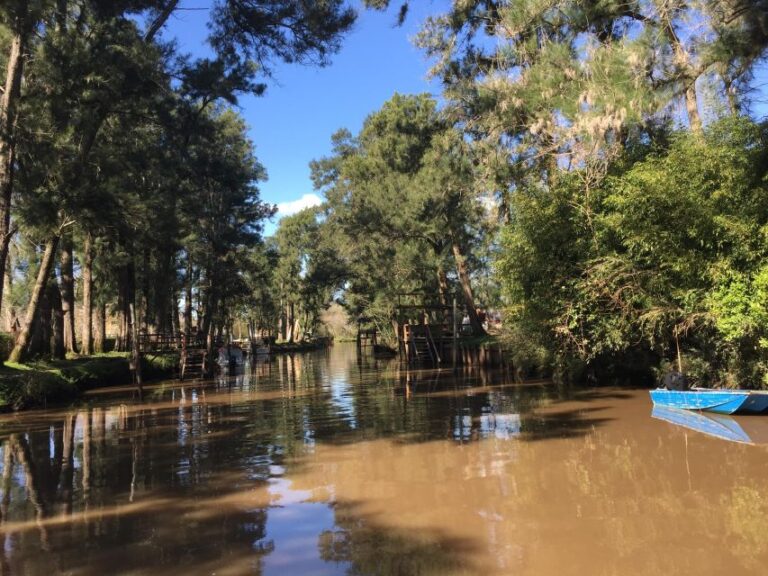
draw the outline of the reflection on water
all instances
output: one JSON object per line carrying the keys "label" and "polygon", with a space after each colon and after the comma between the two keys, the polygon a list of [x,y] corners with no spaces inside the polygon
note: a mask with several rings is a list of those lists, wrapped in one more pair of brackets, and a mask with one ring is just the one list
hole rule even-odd
{"label": "reflection on water", "polygon": [[732,443],[650,416],[647,391],[605,390],[568,391],[540,382],[518,383],[499,372],[399,371],[397,363],[357,358],[354,346],[338,346],[328,352],[277,358],[212,382],[155,384],[140,404],[128,390],[106,389],[94,392],[82,407],[1,416],[0,574],[350,574],[354,575],[565,574],[756,574],[768,560],[768,536],[763,526],[768,508],[768,460],[763,446]]}
{"label": "reflection on water", "polygon": [[654,406],[652,410],[652,417],[704,434],[727,441],[750,444],[768,444],[768,418],[755,415],[735,417],[727,415],[705,412],[684,410],[659,406]]}

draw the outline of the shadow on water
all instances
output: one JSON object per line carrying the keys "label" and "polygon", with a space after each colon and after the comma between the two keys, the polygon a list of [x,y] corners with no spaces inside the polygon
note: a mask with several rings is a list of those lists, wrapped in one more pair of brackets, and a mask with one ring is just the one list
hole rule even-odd
{"label": "shadow on water", "polygon": [[629,392],[622,392],[613,390],[609,391],[591,390],[587,391],[577,390],[573,390],[568,395],[563,397],[568,399],[583,402],[588,402],[597,400],[601,401],[608,400],[625,400],[633,397]]}
{"label": "shadow on water", "polygon": [[319,555],[325,562],[344,563],[350,565],[346,574],[355,575],[384,574],[389,575],[414,575],[427,576],[473,574],[477,572],[472,560],[481,550],[477,541],[454,537],[442,530],[397,530],[383,526],[372,517],[361,510],[361,503],[346,501],[333,503],[335,527],[321,532],[318,539]]}
{"label": "shadow on water", "polygon": [[[275,488],[274,478],[282,476],[273,463],[281,459],[267,447],[259,454],[250,453],[251,465],[215,473],[209,470],[203,482],[200,469],[185,472],[196,476],[196,483],[170,479],[173,463],[166,460],[169,445],[152,443],[147,436],[134,435],[130,451],[108,461],[98,457],[102,439],[93,432],[93,418],[83,431],[83,443],[75,453],[65,436],[71,431],[55,431],[56,459],[46,459],[44,434],[11,435],[4,445],[3,486],[0,565],[3,574],[42,574],[51,573],[94,574],[142,573],[165,574],[263,574],[264,557],[276,554],[275,536],[267,531],[269,514],[290,505],[290,489]],[[435,529],[404,530],[383,524],[355,502],[336,500],[331,507],[335,522],[317,533],[308,547],[291,554],[290,563],[301,562],[304,554],[308,563],[318,560],[335,564],[334,574],[464,574],[479,546],[470,539],[457,538]],[[13,476],[23,475],[23,482],[13,487]],[[295,515],[297,525],[303,519]]]}
{"label": "shadow on water", "polygon": [[611,421],[611,418],[597,418],[590,415],[602,410],[602,408],[581,408],[576,410],[570,410],[549,414],[542,414],[525,419],[520,439],[527,441],[538,441],[556,439],[575,438],[595,431],[597,427],[604,425]]}

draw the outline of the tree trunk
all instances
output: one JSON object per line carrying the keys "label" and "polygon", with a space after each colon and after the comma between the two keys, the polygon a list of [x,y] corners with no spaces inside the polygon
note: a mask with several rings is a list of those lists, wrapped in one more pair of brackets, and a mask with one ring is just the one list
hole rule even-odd
{"label": "tree trunk", "polygon": [[208,364],[205,368],[206,375],[212,371],[215,339],[215,324],[218,311],[218,298],[215,284],[216,280],[216,276],[212,271],[214,266],[209,266],[204,276],[207,287],[203,290],[204,296],[201,327],[199,331],[200,337],[204,339],[206,345]]}
{"label": "tree trunk", "polygon": [[285,341],[288,343],[292,343],[294,340],[294,326],[295,322],[294,317],[294,303],[288,303],[286,311],[286,334]]}
{"label": "tree trunk", "polygon": [[473,333],[477,335],[485,335],[485,331],[478,317],[473,296],[470,275],[466,264],[466,260],[458,243],[454,240],[452,243],[452,249],[456,265],[463,296]]}
{"label": "tree trunk", "polygon": [[[16,144],[15,137],[18,115],[18,105],[20,98],[24,64],[24,54],[33,25],[27,17],[20,21],[13,22],[11,26],[15,33],[12,38],[7,63],[4,89],[0,97],[0,278],[4,277],[9,244],[12,236],[10,221],[14,171],[15,148]],[[0,282],[0,309],[2,308],[3,286]],[[27,7],[23,8],[19,7],[20,12],[24,12]]]}
{"label": "tree trunk", "polygon": [[[5,331],[9,333],[15,334],[19,327],[17,323],[17,311],[15,307],[6,305],[4,316],[5,324]],[[13,286],[13,266],[9,259],[7,262],[4,277],[4,284],[3,289],[5,294],[9,294]]]}
{"label": "tree trunk", "polygon": [[179,325],[179,301],[176,288],[171,288],[171,294],[170,313],[169,322],[170,328],[173,334],[177,335],[181,333],[181,329]]}
{"label": "tree trunk", "polygon": [[662,7],[659,12],[665,33],[675,54],[675,60],[681,68],[681,81],[685,83],[684,97],[691,131],[697,134],[702,133],[702,123],[698,108],[696,87],[697,73],[690,61],[691,57],[676,31],[673,23],[674,17],[669,7]]}
{"label": "tree trunk", "polygon": [[448,282],[446,274],[443,268],[442,263],[438,267],[437,274],[439,293],[439,301],[441,305],[446,306],[447,304]]}
{"label": "tree trunk", "polygon": [[116,342],[115,349],[122,352],[130,351],[131,333],[130,308],[130,304],[133,300],[135,291],[133,284],[134,279],[132,262],[121,266],[119,274],[120,277],[118,295],[119,326],[118,337]]}
{"label": "tree trunk", "polygon": [[[148,247],[144,248],[142,258],[141,297],[137,307],[138,315],[136,319],[140,324],[140,328],[146,332],[150,331],[150,316],[149,312],[150,306],[150,251]],[[159,290],[155,292],[161,292]]]}
{"label": "tree trunk", "polygon": [[193,331],[193,289],[192,266],[191,262],[188,259],[186,279],[184,288],[185,292],[184,296],[185,300],[184,307],[184,331],[189,334]]}
{"label": "tree trunk", "polygon": [[48,342],[51,356],[55,359],[63,359],[66,357],[65,334],[65,314],[63,304],[63,299],[57,281],[53,277],[49,279],[46,291],[50,309],[49,316],[51,328],[51,334]]}
{"label": "tree trunk", "polygon": [[194,316],[198,334],[201,327],[203,315],[203,292],[198,286],[198,289],[193,300],[196,303],[193,307],[193,316]]}
{"label": "tree trunk", "polygon": [[52,324],[53,316],[53,305],[50,290],[50,281],[41,294],[40,301],[32,327],[32,335],[29,343],[26,348],[26,354],[30,357],[41,355],[51,356],[52,352],[53,332],[54,329]]}
{"label": "tree trunk", "polygon": [[193,304],[192,300],[193,296],[192,285],[193,281],[192,274],[193,270],[191,257],[188,253],[187,258],[186,274],[185,283],[185,294],[184,317],[184,329],[187,334],[190,334],[192,330],[192,310]]}
{"label": "tree trunk", "polygon": [[302,323],[297,315],[294,320],[293,332],[294,336],[294,342],[302,342],[304,339],[304,331],[307,325]]}
{"label": "tree trunk", "polygon": [[210,336],[214,333],[214,324],[217,311],[216,309],[217,299],[213,292],[213,288],[209,287],[206,291],[205,302],[202,324],[200,330],[204,338],[208,341]]}
{"label": "tree trunk", "polygon": [[179,4],[179,0],[169,0],[164,8],[160,12],[154,21],[150,25],[144,37],[145,43],[149,44],[153,42],[154,38]]}
{"label": "tree trunk", "polygon": [[691,85],[686,89],[685,94],[686,109],[688,114],[691,131],[697,134],[701,134],[703,129],[702,122],[698,109],[697,94],[695,84],[695,78],[691,80]]}
{"label": "tree trunk", "polygon": [[158,269],[156,273],[156,280],[153,292],[154,304],[154,322],[157,332],[162,333],[175,332],[179,320],[173,320],[173,310],[178,311],[178,304],[176,296],[176,285],[174,267],[174,260],[172,255],[160,253],[158,259]]}
{"label": "tree trunk", "polygon": [[26,353],[26,349],[30,339],[33,324],[36,317],[40,301],[41,295],[46,286],[47,282],[50,277],[59,241],[59,235],[54,235],[48,240],[32,294],[26,311],[24,323],[17,338],[16,343],[9,357],[9,361],[17,363],[23,360]]}
{"label": "tree trunk", "polygon": [[727,102],[730,115],[736,117],[740,112],[740,108],[736,90],[733,81],[728,74],[724,72],[721,76],[724,86],[724,91]]}
{"label": "tree trunk", "polygon": [[101,353],[105,352],[106,326],[106,304],[101,304],[97,306],[97,313],[95,326],[94,343],[94,353]]}
{"label": "tree trunk", "polygon": [[[16,230],[9,230],[10,226],[10,202],[7,209],[0,208],[0,240],[0,272],[4,277],[6,271],[9,252],[10,242]],[[0,282],[0,309],[1,311],[4,295],[4,282]]]}
{"label": "tree trunk", "polygon": [[77,353],[77,349],[75,327],[75,298],[73,244],[72,240],[71,233],[65,233],[62,238],[61,243],[61,251],[60,262],[61,268],[60,291],[62,309],[64,325],[64,345],[66,352]]}
{"label": "tree trunk", "polygon": [[118,298],[117,321],[118,323],[116,336],[114,346],[115,351],[125,352],[127,350],[128,342],[128,328],[127,315],[124,310],[123,303],[123,299],[119,294]]}
{"label": "tree trunk", "polygon": [[143,386],[141,366],[141,360],[139,344],[136,309],[135,302],[130,301],[129,304],[129,319],[131,330],[131,361],[130,363],[134,378],[134,382],[137,386],[140,398],[143,393]]}
{"label": "tree trunk", "polygon": [[83,288],[82,351],[84,355],[89,355],[93,353],[92,333],[93,315],[93,306],[92,299],[93,279],[92,275],[93,265],[92,235],[87,232],[84,245],[84,253],[82,277]]}

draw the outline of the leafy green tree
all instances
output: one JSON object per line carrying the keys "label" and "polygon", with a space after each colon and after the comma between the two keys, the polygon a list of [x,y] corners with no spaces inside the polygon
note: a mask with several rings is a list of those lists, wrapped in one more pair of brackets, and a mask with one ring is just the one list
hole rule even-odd
{"label": "leafy green tree", "polygon": [[308,208],[296,214],[282,218],[274,239],[274,247],[278,257],[273,276],[273,289],[280,303],[281,315],[282,339],[288,342],[303,339],[304,335],[314,333],[317,327],[321,311],[329,304],[347,276],[347,270],[339,260],[326,228],[318,220],[317,208]]}
{"label": "leafy green tree", "polygon": [[[0,7],[0,28],[9,35],[7,58],[5,60],[5,80],[2,94],[0,96],[0,277],[4,277],[9,245],[14,232],[11,226],[11,205],[16,161],[17,129],[26,55],[30,48],[33,34],[43,16],[43,9],[47,3],[34,0],[13,0]],[[0,286],[0,308],[2,305],[3,290]]]}
{"label": "leafy green tree", "polygon": [[591,211],[584,211],[582,187],[577,171],[558,178],[558,186],[516,194],[512,221],[505,227],[498,271],[510,305],[509,324],[545,345],[548,340],[556,345],[551,349],[568,367],[569,359],[593,367],[630,363],[631,355],[643,350],[673,362],[680,353],[688,370],[702,382],[738,382],[765,385],[765,312],[759,296],[764,285],[764,230],[768,216],[768,205],[764,198],[764,177],[768,167],[765,128],[742,118],[723,120],[704,131],[703,138],[688,134],[676,134],[668,146],[626,152],[621,162],[615,162],[603,184],[593,191]]}
{"label": "leafy green tree", "polygon": [[[83,245],[84,351],[91,350],[93,268],[99,268],[112,276],[118,289],[117,310],[121,318],[120,346],[127,347],[139,325],[166,329],[178,323],[176,270],[181,256],[196,258],[185,283],[198,282],[199,321],[207,335],[226,322],[225,303],[243,296],[247,283],[223,280],[249,262],[246,252],[260,236],[260,222],[272,209],[260,202],[253,183],[264,176],[244,135],[244,125],[228,111],[217,108],[219,102],[235,103],[239,92],[262,92],[274,60],[326,64],[356,16],[343,0],[303,4],[282,0],[263,2],[232,0],[216,3],[211,11],[211,41],[217,56],[195,62],[175,57],[172,46],[159,43],[158,34],[179,4],[178,0],[60,0],[56,2],[19,1],[0,8],[0,29],[8,40],[7,79],[0,107],[0,175],[5,210],[0,216],[5,225],[4,238],[10,239],[11,184],[17,180],[19,197],[17,218],[24,234],[33,236],[46,247],[13,360],[27,353],[42,297],[59,260],[57,292],[65,322],[62,331],[69,349],[76,350],[74,314],[76,245]],[[93,263],[101,256],[109,258],[109,267]],[[13,171],[19,167],[25,173],[14,180]],[[28,52],[36,56],[24,70]],[[180,180],[185,196],[173,188]],[[182,80],[171,88],[171,75]],[[217,152],[204,147],[224,146]],[[191,290],[185,307],[191,308]]]}
{"label": "leafy green tree", "polygon": [[336,135],[334,156],[313,163],[314,181],[324,192],[328,201],[327,225],[334,226],[348,239],[351,280],[347,291],[352,302],[356,294],[361,297],[359,309],[353,312],[369,314],[387,300],[391,309],[398,293],[420,292],[439,294],[445,304],[449,288],[449,253],[473,324],[479,333],[483,330],[476,314],[469,260],[473,242],[483,234],[481,206],[476,193],[471,149],[461,136],[437,110],[435,101],[426,95],[414,96],[395,95],[381,110],[368,117],[359,136],[354,138],[344,131]]}

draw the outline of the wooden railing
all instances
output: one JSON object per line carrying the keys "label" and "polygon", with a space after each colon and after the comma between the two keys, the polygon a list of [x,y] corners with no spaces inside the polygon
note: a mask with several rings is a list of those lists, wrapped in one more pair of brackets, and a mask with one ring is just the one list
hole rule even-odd
{"label": "wooden railing", "polygon": [[178,351],[184,348],[206,348],[206,343],[196,334],[189,335],[180,333],[178,334],[172,333],[139,333],[139,348],[142,353],[149,352],[167,352]]}
{"label": "wooden railing", "polygon": [[421,361],[427,361],[438,364],[442,362],[441,353],[445,352],[444,348],[448,342],[452,342],[451,332],[447,332],[445,327],[440,324],[431,325],[423,324],[406,324],[402,326],[402,335],[408,362]]}

